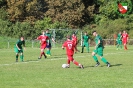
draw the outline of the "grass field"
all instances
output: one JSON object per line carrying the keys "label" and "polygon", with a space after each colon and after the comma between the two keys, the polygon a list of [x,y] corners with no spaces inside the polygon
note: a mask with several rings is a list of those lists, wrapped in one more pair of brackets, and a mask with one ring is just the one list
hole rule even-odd
{"label": "grass field", "polygon": [[[109,68],[100,60],[99,60],[101,64],[100,65],[99,67],[94,67],[95,63],[91,56],[91,53],[84,53],[83,54],[79,53],[75,54],[74,56],[75,60],[79,62],[84,65],[85,69],[81,69],[71,63],[71,67],[69,68],[62,68],[61,65],[66,62],[66,58],[65,51],[60,48],[53,48],[52,51],[52,56],[51,56],[46,59],[43,58],[40,60],[37,59],[40,53],[40,52],[39,48],[27,48],[24,52],[24,62],[15,62],[15,56],[14,49],[0,49],[0,88],[133,88],[133,46],[128,46],[129,50],[126,51],[122,50],[116,50],[116,47],[112,46],[109,46],[105,48],[104,53],[104,57],[110,62],[112,66]],[[90,51],[93,52],[91,51],[95,48],[91,47],[90,46]],[[81,50],[80,46],[79,49]]]}

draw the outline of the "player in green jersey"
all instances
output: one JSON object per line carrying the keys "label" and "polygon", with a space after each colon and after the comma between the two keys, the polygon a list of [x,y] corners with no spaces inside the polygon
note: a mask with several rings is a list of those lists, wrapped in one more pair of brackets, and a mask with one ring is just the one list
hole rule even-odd
{"label": "player in green jersey", "polygon": [[116,38],[117,44],[117,49],[118,51],[119,47],[122,49],[122,32],[120,31],[117,36],[117,40]]}
{"label": "player in green jersey", "polygon": [[86,47],[88,53],[89,53],[89,49],[90,39],[89,35],[87,35],[87,32],[85,32],[82,38],[83,38],[82,50],[81,53],[85,52],[84,51],[84,47]]}
{"label": "player in green jersey", "polygon": [[55,42],[50,33],[49,34],[49,29],[46,29],[46,31],[45,35],[48,36],[49,40],[48,38],[47,43],[46,49],[47,48],[46,54],[47,56],[51,56],[51,49],[52,47],[51,42],[51,38],[53,42]]}
{"label": "player in green jersey", "polygon": [[22,62],[23,60],[23,51],[22,44],[25,48],[25,42],[24,37],[20,37],[20,38],[15,45],[14,48],[16,55],[16,62],[18,62],[18,57],[20,52],[20,58]]}
{"label": "player in green jersey", "polygon": [[110,67],[110,63],[103,57],[103,52],[104,46],[103,45],[103,41],[100,35],[98,35],[96,31],[91,32],[93,33],[93,36],[95,36],[95,40],[96,46],[95,44],[95,49],[92,53],[92,56],[95,61],[96,61],[96,66],[95,64],[96,68],[99,64],[100,66],[100,64],[96,56],[97,53],[99,55],[101,60],[106,64],[107,64],[107,67]]}

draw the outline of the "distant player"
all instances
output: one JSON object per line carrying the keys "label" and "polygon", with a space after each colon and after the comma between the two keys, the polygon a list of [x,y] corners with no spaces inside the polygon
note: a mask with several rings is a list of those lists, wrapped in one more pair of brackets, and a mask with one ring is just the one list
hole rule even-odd
{"label": "distant player", "polygon": [[25,42],[24,37],[20,37],[20,38],[15,45],[14,49],[16,53],[16,62],[18,62],[18,57],[20,52],[20,58],[22,62],[23,60],[23,51],[22,44],[24,48],[25,46]]}
{"label": "distant player", "polygon": [[40,59],[41,59],[43,54],[46,59],[47,57],[44,52],[44,48],[45,49],[47,44],[47,40],[50,39],[45,35],[45,31],[42,31],[42,36],[41,34],[38,38],[37,36],[37,40],[40,40],[40,44],[41,44],[40,48],[41,52],[39,57],[37,58]]}
{"label": "distant player", "polygon": [[96,31],[91,32],[93,33],[93,36],[95,36],[95,40],[96,46],[95,44],[95,49],[92,53],[92,56],[95,61],[96,61],[96,66],[95,64],[96,68],[99,64],[100,66],[100,64],[96,56],[97,53],[99,55],[101,60],[106,64],[107,64],[107,67],[110,67],[110,63],[103,57],[103,50],[104,48],[102,39],[100,35],[98,35]]}
{"label": "distant player", "polygon": [[119,46],[122,50],[122,35],[121,31],[120,31],[117,36],[117,40],[116,38],[117,44],[117,51],[119,48]]}
{"label": "distant player", "polygon": [[73,33],[72,36],[72,40],[74,41],[75,45],[75,53],[78,51],[79,52],[78,48],[77,50],[78,39],[75,33]]}
{"label": "distant player", "polygon": [[55,42],[53,38],[52,39],[50,32],[49,34],[49,29],[46,29],[46,34],[44,35],[48,36],[49,39],[47,41],[47,47],[46,45],[47,50],[46,54],[47,56],[51,56],[51,49],[52,47],[51,42],[51,38],[53,42]]}
{"label": "distant player", "polygon": [[81,54],[82,53],[84,52],[84,47],[86,47],[88,54],[89,52],[89,50],[90,38],[89,36],[86,31],[83,36],[83,42]]}
{"label": "distant player", "polygon": [[124,46],[124,49],[127,50],[128,37],[128,33],[127,35],[126,31],[123,31],[122,37],[122,41]]}
{"label": "distant player", "polygon": [[83,69],[84,68],[83,65],[79,64],[78,62],[74,60],[73,56],[74,54],[75,44],[71,39],[70,41],[70,36],[67,36],[67,40],[63,43],[62,48],[62,49],[66,48],[67,60],[68,67],[70,67],[70,61],[74,63],[76,65]]}

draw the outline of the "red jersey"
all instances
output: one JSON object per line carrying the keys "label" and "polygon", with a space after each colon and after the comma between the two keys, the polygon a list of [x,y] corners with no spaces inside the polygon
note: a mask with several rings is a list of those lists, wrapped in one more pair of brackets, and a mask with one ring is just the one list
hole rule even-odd
{"label": "red jersey", "polygon": [[128,35],[127,33],[123,33],[122,35],[122,39],[123,41],[127,41]]}
{"label": "red jersey", "polygon": [[77,36],[72,36],[72,40],[76,43],[77,43]]}
{"label": "red jersey", "polygon": [[41,46],[46,45],[47,44],[46,39],[47,41],[48,37],[49,36],[41,35],[38,37],[36,38],[41,41]]}
{"label": "red jersey", "polygon": [[64,42],[63,47],[66,47],[66,54],[69,55],[73,55],[74,53],[75,44],[72,40],[68,40]]}

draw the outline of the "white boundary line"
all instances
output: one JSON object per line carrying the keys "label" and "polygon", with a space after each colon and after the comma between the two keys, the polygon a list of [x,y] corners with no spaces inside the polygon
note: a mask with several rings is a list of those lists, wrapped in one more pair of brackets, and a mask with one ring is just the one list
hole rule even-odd
{"label": "white boundary line", "polygon": [[[0,66],[10,66],[16,64],[25,64],[30,63],[34,62],[32,63],[37,62],[35,63],[42,61],[40,60],[36,61],[32,61],[22,62],[17,62],[9,64],[0,64]],[[129,53],[133,52],[133,51],[129,51],[131,52],[124,52],[112,53],[108,53],[104,54],[104,56],[107,55],[117,55],[115,54],[119,55],[123,55],[121,54],[126,55],[123,53]],[[60,60],[65,59],[67,58],[60,58],[56,59],[50,58],[52,59],[46,59],[48,60],[52,60],[50,61],[56,60]],[[90,53],[89,55],[79,56],[74,56],[77,57],[82,57],[91,56]]]}

